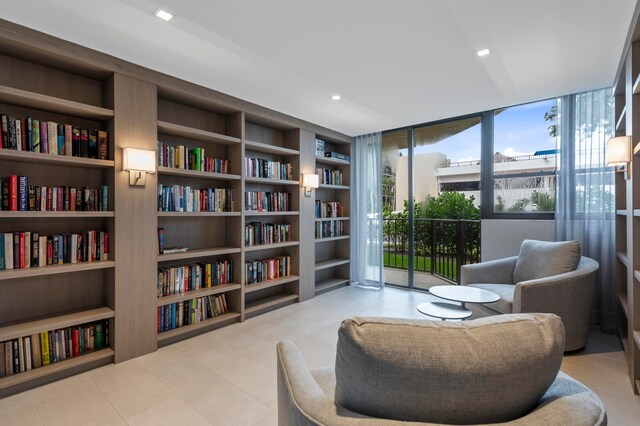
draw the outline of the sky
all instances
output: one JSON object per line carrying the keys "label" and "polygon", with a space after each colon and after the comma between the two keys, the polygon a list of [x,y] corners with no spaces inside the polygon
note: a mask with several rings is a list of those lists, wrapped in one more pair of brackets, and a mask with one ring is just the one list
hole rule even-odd
{"label": "sky", "polygon": [[[494,126],[494,152],[501,152],[507,156],[527,155],[532,154],[536,151],[554,149],[556,148],[556,138],[549,136],[548,126],[552,123],[544,121],[544,115],[556,103],[554,99],[508,108],[495,117]],[[431,145],[417,147],[414,151],[416,155],[429,152],[442,152],[453,162],[476,160],[480,160],[480,144],[481,126],[479,124],[456,135]],[[401,150],[403,155],[407,155],[407,150]]]}

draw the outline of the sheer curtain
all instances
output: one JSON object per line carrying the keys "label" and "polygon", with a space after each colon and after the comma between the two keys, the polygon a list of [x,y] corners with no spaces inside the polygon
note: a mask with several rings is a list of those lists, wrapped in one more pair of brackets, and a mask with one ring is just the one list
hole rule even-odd
{"label": "sheer curtain", "polygon": [[351,193],[352,197],[351,216],[351,275],[354,283],[367,288],[381,289],[384,285],[382,247],[382,207],[381,132],[359,136],[355,138],[351,171],[352,175],[352,181]]}
{"label": "sheer curtain", "polygon": [[615,230],[614,173],[612,168],[605,167],[605,152],[607,139],[613,135],[614,119],[613,99],[610,88],[562,97],[558,104],[558,130],[560,154],[557,176],[556,234],[556,240],[580,240],[583,255],[599,261],[600,267],[593,307],[592,322],[599,323],[604,331],[615,331]]}

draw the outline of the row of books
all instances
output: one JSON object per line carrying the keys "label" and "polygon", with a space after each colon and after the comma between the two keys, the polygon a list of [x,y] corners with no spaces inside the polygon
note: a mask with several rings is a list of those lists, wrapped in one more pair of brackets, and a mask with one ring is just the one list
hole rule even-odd
{"label": "row of books", "polygon": [[0,209],[7,211],[107,211],[109,203],[109,189],[106,185],[96,188],[61,186],[57,187],[35,186],[28,184],[28,177],[12,175],[2,181],[2,203]]}
{"label": "row of books", "polygon": [[245,262],[245,267],[246,285],[263,282],[269,280],[273,280],[291,275],[291,257],[287,255],[265,259],[259,259]]}
{"label": "row of books", "polygon": [[334,237],[341,236],[345,235],[344,221],[326,221],[324,222],[316,222],[315,229],[315,238],[319,239],[322,238],[329,238]]}
{"label": "row of books", "polygon": [[215,158],[206,156],[204,148],[192,147],[181,145],[174,146],[158,141],[157,146],[158,156],[157,160],[158,166],[181,169],[225,174],[229,173],[229,160]]}
{"label": "row of books", "polygon": [[216,188],[194,189],[189,186],[173,185],[164,185],[160,184],[158,187],[158,211],[163,212],[232,212],[234,201],[234,189]]}
{"label": "row of books", "polygon": [[315,218],[321,218],[344,217],[344,207],[342,203],[337,201],[331,201],[323,202],[319,200],[315,200]]}
{"label": "row of books", "polygon": [[2,131],[0,133],[0,148],[52,154],[101,159],[108,159],[108,133],[102,130],[94,129],[86,129],[51,121],[41,121],[28,116],[24,118],[18,118],[2,113],[1,118]]}
{"label": "row of books", "polygon": [[66,359],[77,357],[89,351],[109,347],[109,320],[103,320],[74,326],[35,334],[18,338],[0,343],[0,376],[7,376],[27,371],[62,361]]}
{"label": "row of books", "polygon": [[270,212],[291,211],[291,193],[275,192],[251,191],[245,191],[245,211]]}
{"label": "row of books", "polygon": [[233,282],[233,264],[232,260],[226,259],[208,262],[204,262],[186,265],[166,267],[158,268],[157,295],[160,297],[178,294],[182,294],[204,288],[209,288],[224,284],[228,284]]}
{"label": "row of books", "polygon": [[291,237],[291,224],[276,224],[268,223],[252,222],[245,225],[245,246],[249,246],[269,244],[290,241]]}
{"label": "row of books", "polygon": [[157,310],[157,332],[159,333],[181,327],[198,323],[222,314],[226,313],[228,309],[225,294],[213,295],[203,297],[161,306]]}
{"label": "row of books", "polygon": [[293,167],[291,163],[285,163],[259,158],[250,158],[248,156],[245,160],[245,170],[246,176],[282,180],[293,180]]}
{"label": "row of books", "polygon": [[109,252],[109,237],[108,232],[91,230],[80,234],[42,235],[38,232],[20,231],[9,233],[0,233],[0,270],[17,269],[22,269],[52,265],[58,265],[70,263],[89,262],[104,260],[108,260]]}
{"label": "row of books", "polygon": [[333,185],[343,185],[343,173],[339,170],[330,169],[326,168],[317,168],[315,173],[319,176],[320,184]]}

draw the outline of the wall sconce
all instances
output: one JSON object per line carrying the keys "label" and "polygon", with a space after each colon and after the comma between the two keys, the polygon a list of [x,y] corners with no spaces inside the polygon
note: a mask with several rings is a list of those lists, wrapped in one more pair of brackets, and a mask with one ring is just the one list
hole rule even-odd
{"label": "wall sconce", "polygon": [[151,173],[155,173],[155,152],[150,150],[146,150],[134,148],[123,148],[123,171],[129,171],[130,179],[129,186],[145,186],[145,178],[147,172]]}
{"label": "wall sconce", "polygon": [[617,171],[625,171],[625,179],[628,179],[628,173],[629,164],[631,161],[631,154],[632,136],[622,136],[618,137],[613,137],[608,140],[606,154],[606,166],[615,166]]}
{"label": "wall sconce", "polygon": [[303,174],[302,185],[305,190],[305,197],[311,197],[312,189],[315,189],[319,187],[319,176],[315,174]]}

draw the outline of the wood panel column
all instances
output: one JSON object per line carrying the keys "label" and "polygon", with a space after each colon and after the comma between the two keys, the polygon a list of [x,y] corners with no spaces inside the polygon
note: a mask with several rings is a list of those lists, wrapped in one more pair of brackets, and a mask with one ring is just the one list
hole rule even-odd
{"label": "wood panel column", "polygon": [[155,151],[157,138],[157,87],[147,82],[116,73],[112,79],[111,93],[115,115],[113,123],[115,171],[114,179],[115,239],[113,246],[116,262],[113,301],[116,311],[114,337],[115,362],[120,362],[152,352],[157,349],[156,329],[157,307],[156,280],[157,260],[156,248],[157,244],[157,173],[146,174],[146,186],[129,186],[129,172],[122,171],[123,148],[130,147]]}
{"label": "wood panel column", "polygon": [[[304,188],[298,188],[301,192],[299,205],[300,215],[300,245],[299,249],[300,253],[300,302],[313,298],[315,294],[315,195],[314,190],[311,197],[304,196]],[[300,134],[300,182],[302,182],[303,174],[311,173],[315,173],[315,133],[301,129]]]}

